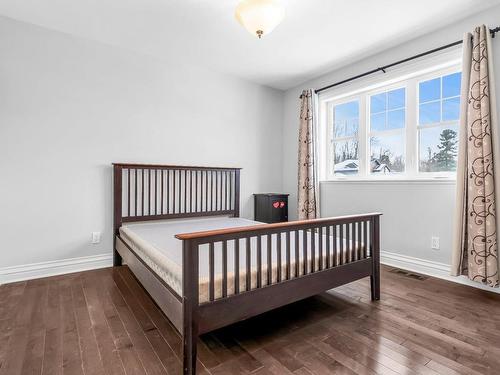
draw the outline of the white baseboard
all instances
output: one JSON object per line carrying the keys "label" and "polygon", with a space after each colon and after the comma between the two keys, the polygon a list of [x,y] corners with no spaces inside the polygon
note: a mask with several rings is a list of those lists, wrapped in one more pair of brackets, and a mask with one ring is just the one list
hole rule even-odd
{"label": "white baseboard", "polygon": [[0,284],[2,284],[39,278],[77,272],[88,270],[108,267],[112,266],[112,254],[102,254],[100,255],[83,257],[45,262],[35,263],[25,265],[6,267],[0,268]]}
{"label": "white baseboard", "polygon": [[469,280],[467,277],[463,276],[456,277],[451,275],[451,266],[447,264],[422,259],[385,251],[381,251],[381,263],[390,266],[430,276],[443,279],[457,283],[466,285],[500,294],[500,288],[494,288]]}
{"label": "white baseboard", "polygon": [[[102,254],[100,255],[83,257],[61,260],[36,263],[24,265],[0,268],[0,284],[52,276],[108,267],[112,267],[112,254]],[[489,291],[496,293],[500,293],[499,288],[492,288],[472,281],[465,277],[455,277],[450,275],[450,265],[385,251],[381,251],[381,263],[389,266],[439,278],[458,283]]]}

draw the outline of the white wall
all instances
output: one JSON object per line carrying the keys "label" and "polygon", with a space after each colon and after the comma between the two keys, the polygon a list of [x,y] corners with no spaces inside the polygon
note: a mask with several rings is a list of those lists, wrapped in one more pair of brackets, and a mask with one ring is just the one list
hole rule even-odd
{"label": "white wall", "polygon": [[[383,211],[381,239],[382,250],[409,256],[447,264],[451,264],[451,235],[455,188],[454,184],[438,183],[393,182],[375,183],[335,182],[337,183],[322,183],[320,191],[322,216],[331,216],[376,211]],[[291,193],[290,216],[296,218],[297,164],[297,142],[299,107],[299,94],[303,88],[318,88],[436,47],[461,39],[464,33],[483,23],[495,28],[500,22],[500,6],[499,6],[430,34],[411,41],[340,69],[291,89],[285,93],[283,123],[283,183],[284,191]],[[497,87],[500,91],[500,38],[496,37],[493,43],[495,60],[498,67],[496,77]],[[440,236],[440,251],[430,250],[431,236]],[[335,46],[332,46],[332,53],[335,53]]]}
{"label": "white wall", "polygon": [[[0,268],[38,262],[112,253],[112,162],[140,162],[187,165],[229,166],[242,167],[242,216],[249,217],[253,215],[252,193],[281,189],[281,156],[282,92],[247,82],[240,79],[200,68],[187,61],[181,63],[163,62],[127,51],[0,17],[0,232],[1,246]],[[103,231],[103,242],[98,245],[90,245],[91,231]]]}

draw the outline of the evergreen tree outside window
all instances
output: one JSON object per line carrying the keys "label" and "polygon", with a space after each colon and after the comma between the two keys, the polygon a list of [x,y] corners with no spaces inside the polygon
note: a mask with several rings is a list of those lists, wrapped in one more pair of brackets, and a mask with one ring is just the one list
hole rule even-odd
{"label": "evergreen tree outside window", "polygon": [[419,172],[423,173],[446,172],[454,172],[456,169],[456,160],[458,152],[458,129],[460,98],[460,89],[461,73],[454,73],[425,81],[419,83],[418,127],[419,137]]}

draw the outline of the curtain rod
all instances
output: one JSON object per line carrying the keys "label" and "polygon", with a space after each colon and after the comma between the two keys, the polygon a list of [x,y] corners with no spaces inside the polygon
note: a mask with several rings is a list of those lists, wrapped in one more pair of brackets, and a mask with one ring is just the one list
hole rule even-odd
{"label": "curtain rod", "polygon": [[[386,69],[393,67],[424,56],[455,46],[462,44],[464,42],[461,40],[430,50],[395,62],[366,72],[346,79],[329,85],[315,90],[316,95],[321,92],[348,82],[364,77],[380,71],[386,74]],[[498,27],[489,30],[494,39],[496,33],[500,31],[500,27]]]}

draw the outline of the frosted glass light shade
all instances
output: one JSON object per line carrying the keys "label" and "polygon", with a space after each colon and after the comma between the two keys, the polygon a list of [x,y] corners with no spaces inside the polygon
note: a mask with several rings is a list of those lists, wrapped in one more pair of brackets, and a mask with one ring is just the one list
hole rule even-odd
{"label": "frosted glass light shade", "polygon": [[256,35],[260,38],[264,35],[269,34],[283,19],[285,15],[284,7],[276,0],[243,0],[238,5],[236,9],[235,16],[239,23],[248,30],[251,34]]}

